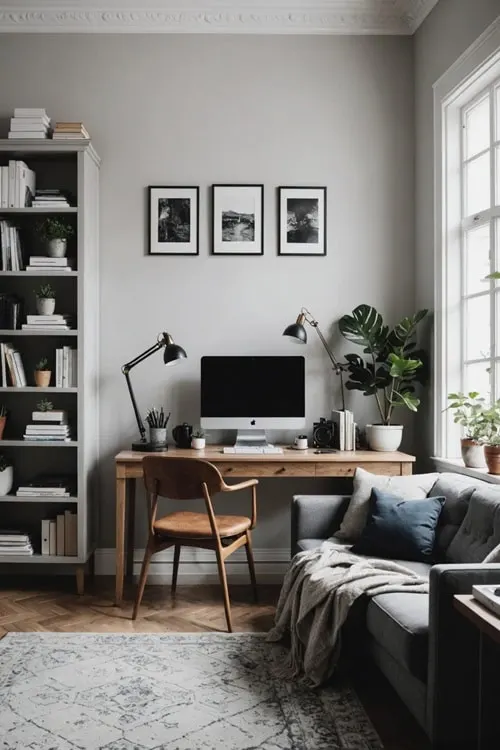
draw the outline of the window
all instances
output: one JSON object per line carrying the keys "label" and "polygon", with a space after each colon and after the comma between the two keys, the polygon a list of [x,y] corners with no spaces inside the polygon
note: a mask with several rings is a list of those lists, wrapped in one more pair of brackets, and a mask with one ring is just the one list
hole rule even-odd
{"label": "window", "polygon": [[435,429],[435,456],[454,458],[460,455],[460,430],[453,422],[453,416],[447,409],[449,392],[477,390],[488,399],[500,398],[500,281],[485,279],[492,271],[500,271],[500,23],[496,22],[460,60],[435,84],[435,138],[436,212],[434,417]]}

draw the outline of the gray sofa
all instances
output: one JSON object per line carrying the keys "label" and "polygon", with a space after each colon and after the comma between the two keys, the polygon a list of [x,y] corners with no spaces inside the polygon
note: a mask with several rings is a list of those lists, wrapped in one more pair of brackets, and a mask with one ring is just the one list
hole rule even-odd
{"label": "gray sofa", "polygon": [[[365,647],[375,662],[428,735],[435,750],[472,750],[475,746],[477,719],[478,641],[476,630],[453,608],[453,595],[471,593],[472,584],[500,584],[500,565],[468,561],[484,559],[482,544],[491,543],[493,522],[495,536],[500,532],[500,488],[457,474],[441,474],[428,495],[446,497],[436,536],[436,564],[402,561],[405,565],[430,578],[430,596],[413,593],[383,594],[360,603],[353,618],[362,622],[360,645]],[[337,532],[349,502],[349,496],[300,496],[294,496],[292,510],[292,554],[314,548]],[[479,518],[471,524],[469,514],[464,522],[472,495],[475,491],[486,495],[493,508],[498,501],[498,507],[489,519]],[[459,560],[467,560],[459,564],[453,557],[454,550]]]}

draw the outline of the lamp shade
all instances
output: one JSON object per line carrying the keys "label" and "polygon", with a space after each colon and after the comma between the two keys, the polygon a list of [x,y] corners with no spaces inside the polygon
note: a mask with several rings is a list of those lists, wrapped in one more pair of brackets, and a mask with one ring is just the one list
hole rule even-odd
{"label": "lamp shade", "polygon": [[286,336],[294,340],[298,343],[307,343],[307,333],[304,324],[305,320],[305,316],[302,312],[298,317],[295,323],[287,326],[283,333],[283,336]]}
{"label": "lamp shade", "polygon": [[179,360],[187,357],[185,350],[181,347],[174,343],[166,344],[164,351],[163,359],[165,365],[170,365],[175,364]]}

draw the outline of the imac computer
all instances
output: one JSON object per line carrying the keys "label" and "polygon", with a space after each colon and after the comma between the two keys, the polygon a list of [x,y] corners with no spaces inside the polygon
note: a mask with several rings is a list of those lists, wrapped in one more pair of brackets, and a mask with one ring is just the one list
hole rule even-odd
{"label": "imac computer", "polygon": [[206,429],[237,429],[237,437],[234,451],[271,452],[272,447],[267,443],[265,429],[302,429],[305,425],[305,360],[303,356],[204,356],[201,360],[201,426]]}

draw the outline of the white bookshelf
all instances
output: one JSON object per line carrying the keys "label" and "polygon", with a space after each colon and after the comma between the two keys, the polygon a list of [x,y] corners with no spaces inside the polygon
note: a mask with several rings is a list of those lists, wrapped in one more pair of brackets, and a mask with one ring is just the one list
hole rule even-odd
{"label": "white bookshelf", "polygon": [[[100,160],[89,140],[57,142],[50,140],[0,140],[0,165],[6,165],[10,159],[22,159],[37,175],[37,186],[70,190],[76,197],[76,206],[58,209],[20,208],[0,208],[0,218],[7,218],[21,227],[34,227],[37,215],[64,214],[76,229],[69,254],[76,258],[71,272],[57,270],[25,271],[0,271],[0,291],[16,293],[23,299],[33,293],[33,288],[51,278],[56,289],[56,312],[68,312],[77,316],[78,328],[70,331],[43,330],[39,331],[0,329],[0,341],[15,341],[23,360],[28,380],[27,387],[0,386],[0,402],[5,404],[9,412],[4,441],[0,440],[0,450],[14,465],[14,487],[33,478],[39,473],[76,475],[77,494],[71,497],[49,496],[17,497],[13,494],[0,497],[0,528],[21,528],[32,535],[36,554],[29,556],[0,554],[0,565],[48,564],[74,566],[79,590],[83,589],[83,573],[87,563],[92,564],[96,541],[94,506],[98,457],[98,280],[99,172]],[[56,408],[68,410],[74,438],[71,442],[22,440],[26,419],[41,398],[49,398]],[[74,556],[40,555],[41,519],[53,518],[65,510],[78,511],[78,554]],[[77,387],[65,388],[55,387],[55,350],[67,343],[78,350]],[[33,384],[32,369],[34,360],[47,355],[51,361],[52,377],[51,386],[40,388]],[[24,261],[35,252],[23,245]],[[61,307],[65,300],[70,309]]]}

